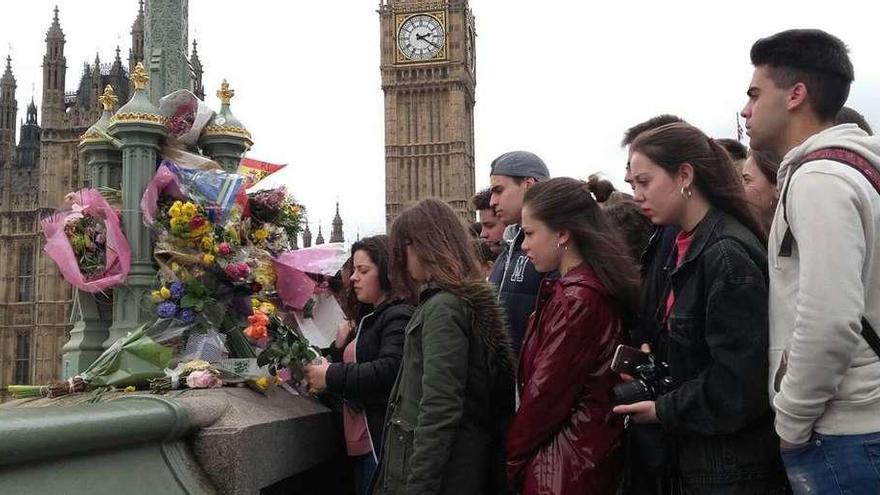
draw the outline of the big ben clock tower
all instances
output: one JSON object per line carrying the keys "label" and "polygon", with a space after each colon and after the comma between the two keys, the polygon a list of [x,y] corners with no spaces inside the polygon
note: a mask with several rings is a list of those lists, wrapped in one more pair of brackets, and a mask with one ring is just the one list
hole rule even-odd
{"label": "big ben clock tower", "polygon": [[473,214],[468,203],[474,192],[474,135],[473,116],[475,84],[474,21],[467,0],[381,0],[379,11],[381,19],[381,62],[382,86],[385,96],[385,118],[386,226],[390,231],[390,224],[401,210],[422,198],[436,197],[447,201],[463,220],[473,220]]}

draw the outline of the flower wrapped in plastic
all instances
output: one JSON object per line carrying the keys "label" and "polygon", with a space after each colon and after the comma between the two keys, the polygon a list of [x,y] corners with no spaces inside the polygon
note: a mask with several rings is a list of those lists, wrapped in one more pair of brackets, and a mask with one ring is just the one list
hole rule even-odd
{"label": "flower wrapped in plastic", "polygon": [[180,89],[161,98],[159,102],[159,110],[162,115],[167,118],[167,126],[169,138],[180,142],[188,146],[195,146],[202,131],[216,113],[193,93],[184,89]]}
{"label": "flower wrapped in plastic", "polygon": [[248,206],[251,219],[250,234],[250,240],[259,247],[267,250],[275,256],[291,249],[289,239],[295,239],[302,229],[302,219],[305,212],[304,207],[297,203],[284,186],[271,189],[265,189],[248,193]]}
{"label": "flower wrapped in plastic", "polygon": [[243,190],[244,177],[237,174],[230,174],[218,169],[200,169],[184,167],[168,160],[163,160],[145,190],[141,203],[145,225],[153,227],[159,216],[161,208],[176,200],[193,203],[202,208],[212,222],[222,222],[237,202],[244,202],[239,193]]}
{"label": "flower wrapped in plastic", "polygon": [[102,292],[122,284],[129,273],[131,262],[130,246],[121,228],[118,212],[112,208],[100,192],[94,189],[85,189],[67,196],[67,208],[41,220],[41,226],[46,239],[45,251],[55,262],[65,280],[78,289],[92,293]]}

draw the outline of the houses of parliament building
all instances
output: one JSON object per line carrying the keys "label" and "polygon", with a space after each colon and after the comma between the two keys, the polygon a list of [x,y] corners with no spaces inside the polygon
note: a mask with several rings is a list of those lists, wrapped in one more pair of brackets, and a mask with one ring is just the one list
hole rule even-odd
{"label": "houses of parliament building", "polygon": [[[53,261],[43,252],[40,219],[55,211],[68,193],[88,185],[88,173],[80,159],[78,147],[80,137],[101,115],[102,107],[98,99],[106,85],[111,85],[122,102],[128,101],[130,91],[129,75],[138,61],[144,60],[144,6],[141,2],[131,29],[131,48],[124,62],[118,46],[113,61],[105,64],[96,56],[94,62],[84,64],[76,91],[65,91],[68,67],[64,52],[65,38],[59,12],[56,6],[45,39],[45,52],[42,65],[42,94],[39,106],[32,100],[21,123],[18,142],[16,138],[18,105],[13,60],[6,56],[5,71],[0,79],[0,388],[1,397],[7,384],[46,383],[60,376],[62,346],[67,342],[70,329],[73,290],[62,278]],[[194,45],[190,60],[197,81],[193,88],[201,89],[201,66]]]}

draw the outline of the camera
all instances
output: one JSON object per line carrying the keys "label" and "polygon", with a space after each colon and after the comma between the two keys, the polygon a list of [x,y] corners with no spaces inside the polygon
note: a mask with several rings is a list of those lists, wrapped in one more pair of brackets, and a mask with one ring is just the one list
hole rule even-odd
{"label": "camera", "polygon": [[631,372],[634,380],[616,385],[612,390],[613,402],[618,405],[626,405],[638,402],[655,400],[660,395],[667,393],[673,389],[674,382],[669,373],[669,365],[661,361],[655,361],[652,356],[647,362],[632,367]]}

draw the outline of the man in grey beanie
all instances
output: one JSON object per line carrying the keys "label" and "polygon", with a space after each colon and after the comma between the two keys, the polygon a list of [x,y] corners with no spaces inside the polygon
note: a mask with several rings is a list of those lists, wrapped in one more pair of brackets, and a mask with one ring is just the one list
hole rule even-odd
{"label": "man in grey beanie", "polygon": [[522,151],[513,151],[504,154],[492,161],[490,175],[490,188],[491,194],[490,205],[495,211],[497,216],[508,226],[505,232],[505,249],[498,257],[489,279],[498,289],[499,299],[507,314],[513,347],[518,356],[529,315],[533,312],[536,298],[542,275],[537,272],[521,247],[524,235],[519,226],[524,196],[527,190],[536,183],[550,178],[549,172],[543,161],[533,153]]}

